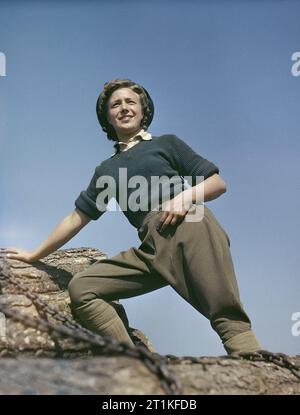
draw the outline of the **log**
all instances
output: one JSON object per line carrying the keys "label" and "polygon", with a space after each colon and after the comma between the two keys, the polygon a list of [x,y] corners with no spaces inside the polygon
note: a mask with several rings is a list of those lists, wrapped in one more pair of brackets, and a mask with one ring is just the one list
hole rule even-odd
{"label": "log", "polygon": [[[89,344],[82,342],[75,342],[69,338],[63,340],[33,328],[27,327],[0,314],[0,395],[40,395],[77,395],[160,395],[166,393],[160,378],[152,372],[142,359],[122,354],[96,356]],[[213,357],[200,357],[195,361],[183,356],[174,360],[170,358],[165,362],[165,367],[180,383],[184,395],[247,394],[300,394],[300,381],[288,368],[280,367],[272,362],[240,360],[231,359],[227,356]],[[58,251],[39,262],[31,265],[7,259],[2,262],[9,264],[13,277],[30,291],[35,293],[44,301],[75,321],[70,308],[70,302],[67,290],[67,285],[74,274],[107,256],[100,251],[92,248],[79,248]],[[3,270],[0,274],[0,303],[25,315],[36,316],[58,323],[50,316],[46,316],[36,307],[34,302],[15,286],[8,283]],[[153,346],[145,334],[130,325],[124,308],[119,301],[110,302],[117,310],[134,342],[157,356]],[[300,356],[294,356],[289,359],[300,366]]]}
{"label": "log", "polygon": [[[107,356],[70,359],[29,358],[25,357],[0,359],[0,394],[15,395],[135,395],[164,395],[165,392],[159,380],[140,360],[122,356],[108,357]],[[230,360],[224,357],[203,357],[199,363],[190,363],[183,359],[178,363],[169,363],[168,368],[182,384],[184,395],[266,395],[273,394],[283,395],[300,394],[300,382],[289,370],[278,367],[271,363]],[[300,362],[300,356],[294,360]]]}
{"label": "log", "polygon": [[[67,287],[69,282],[76,273],[85,269],[89,266],[108,257],[98,249],[90,248],[70,249],[58,250],[44,259],[33,264],[28,264],[20,261],[9,259],[3,260],[9,267],[17,281],[21,282],[23,286],[31,292],[37,294],[40,299],[75,321],[76,319],[72,314]],[[29,327],[24,327],[22,323],[6,318],[2,313],[0,320],[0,330],[2,326],[2,336],[0,331],[0,355],[5,356],[34,355],[47,357],[67,357],[93,354],[91,347],[84,342],[75,342],[70,339],[58,339],[51,335]],[[53,323],[57,322],[51,316],[42,314],[32,301],[17,287],[8,283],[8,279],[0,279],[0,303],[25,315],[44,317]],[[126,312],[122,304],[118,300],[109,302],[117,311],[134,343],[146,347],[150,352],[155,352],[154,346],[142,331],[130,326]]]}

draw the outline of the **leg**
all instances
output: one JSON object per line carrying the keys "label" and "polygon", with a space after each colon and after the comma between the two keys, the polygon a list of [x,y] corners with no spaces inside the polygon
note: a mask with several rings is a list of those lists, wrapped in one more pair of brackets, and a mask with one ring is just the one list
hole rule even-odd
{"label": "leg", "polygon": [[[260,348],[254,334],[251,329],[251,323],[240,301],[240,297],[229,246],[230,242],[227,235],[210,210],[204,205],[204,218],[199,222],[183,222],[173,231],[163,236],[158,233],[155,228],[155,220],[151,224],[156,246],[160,248],[155,260],[155,269],[163,275],[177,292],[195,308],[210,320],[211,325],[220,337],[227,352],[240,351],[254,351]],[[171,248],[171,255],[169,264],[162,269],[163,259]]]}
{"label": "leg", "polygon": [[68,287],[73,311],[79,318],[83,325],[91,330],[100,334],[114,337],[133,346],[134,345],[121,319],[113,306],[108,302],[114,300],[128,298],[144,294],[168,285],[168,282],[151,270],[149,266],[149,260],[152,253],[146,252],[139,248],[132,247],[128,251],[124,251],[111,258],[101,260],[81,272],[76,274],[70,282]]}

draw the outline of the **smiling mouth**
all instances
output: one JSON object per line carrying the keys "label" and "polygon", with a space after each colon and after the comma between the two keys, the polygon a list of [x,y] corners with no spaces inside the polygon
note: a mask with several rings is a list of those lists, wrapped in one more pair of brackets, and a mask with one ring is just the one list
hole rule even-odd
{"label": "smiling mouth", "polygon": [[129,120],[134,117],[130,116],[125,116],[119,119],[122,121],[126,120],[124,121]]}

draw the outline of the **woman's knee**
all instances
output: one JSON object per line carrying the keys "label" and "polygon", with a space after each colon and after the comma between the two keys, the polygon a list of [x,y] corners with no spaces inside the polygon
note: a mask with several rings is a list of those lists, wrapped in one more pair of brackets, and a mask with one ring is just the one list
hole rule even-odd
{"label": "woman's knee", "polygon": [[79,274],[75,274],[71,281],[69,282],[68,286],[68,290],[71,301],[73,305],[78,306],[82,305],[96,298],[96,295],[90,290],[89,289],[87,284],[81,273],[77,273]]}

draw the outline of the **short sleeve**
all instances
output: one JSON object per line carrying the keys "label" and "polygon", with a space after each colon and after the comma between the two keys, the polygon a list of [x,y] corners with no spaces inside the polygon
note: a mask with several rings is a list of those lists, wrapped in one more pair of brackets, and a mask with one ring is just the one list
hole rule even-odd
{"label": "short sleeve", "polygon": [[99,176],[97,172],[97,167],[94,172],[93,176],[86,190],[81,191],[80,195],[78,197],[75,202],[75,206],[88,216],[91,219],[96,220],[106,211],[102,211],[97,208],[96,201],[99,191],[96,187],[96,183]]}
{"label": "short sleeve", "polygon": [[213,163],[196,152],[187,144],[183,140],[179,138],[175,135],[170,135],[170,141],[171,149],[170,153],[173,166],[178,172],[182,176],[192,176],[192,185],[196,185],[196,176],[204,176],[204,180],[216,173],[219,174],[219,168]]}

